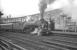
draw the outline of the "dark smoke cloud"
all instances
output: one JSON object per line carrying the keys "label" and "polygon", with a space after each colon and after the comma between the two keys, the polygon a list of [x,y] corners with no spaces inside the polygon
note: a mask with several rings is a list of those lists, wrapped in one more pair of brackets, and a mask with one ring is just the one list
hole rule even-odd
{"label": "dark smoke cloud", "polygon": [[52,3],[56,0],[40,0],[39,7],[41,18],[43,18],[45,10],[47,7],[47,5]]}
{"label": "dark smoke cloud", "polygon": [[47,5],[46,0],[41,0],[39,6],[40,13],[41,17],[43,17],[45,9],[47,8]]}

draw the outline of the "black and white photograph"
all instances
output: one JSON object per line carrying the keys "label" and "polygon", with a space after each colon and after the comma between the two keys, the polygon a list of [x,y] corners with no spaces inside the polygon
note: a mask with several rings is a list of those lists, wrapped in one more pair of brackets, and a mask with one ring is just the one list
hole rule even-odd
{"label": "black and white photograph", "polygon": [[0,50],[77,50],[77,0],[0,0]]}

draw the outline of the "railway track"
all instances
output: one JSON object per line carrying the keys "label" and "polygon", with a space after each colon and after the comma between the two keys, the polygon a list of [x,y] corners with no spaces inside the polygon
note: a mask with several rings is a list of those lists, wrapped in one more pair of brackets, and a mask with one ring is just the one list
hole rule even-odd
{"label": "railway track", "polygon": [[[36,42],[37,46],[36,44],[37,47],[39,43],[39,45],[47,46],[43,48],[46,48],[48,46],[50,48],[54,48],[63,50],[67,50],[69,49],[72,50],[70,49],[75,50],[77,47],[76,48],[77,44],[76,46],[77,42],[76,44],[77,41],[76,40],[77,38],[64,37],[57,35],[59,36],[51,36],[47,37],[45,36],[41,37],[43,36],[37,37],[39,36],[33,36],[28,34],[24,34],[18,33],[19,34],[15,33],[5,33],[7,34],[3,33],[3,35],[0,35],[4,37],[11,38],[11,39],[16,41],[16,40],[20,42],[24,43],[27,41],[27,42],[31,41],[30,44],[34,42],[35,45]],[[8,37],[8,36],[9,36],[10,37]],[[22,41],[23,41],[24,42],[22,42]],[[28,42],[28,44],[29,44],[29,43]],[[22,46],[23,46],[23,45],[22,44]],[[36,46],[34,46],[34,47],[35,47]],[[33,47],[32,46],[32,48],[33,48]]]}
{"label": "railway track", "polygon": [[[56,46],[56,45],[49,45],[49,44],[45,44],[45,43],[39,42],[39,40],[38,41],[36,40],[35,42],[34,40],[31,39],[29,39],[29,37],[26,37],[26,36],[23,38],[23,36],[22,37],[19,36],[19,37],[17,35],[15,36],[15,35],[12,35],[12,36],[8,37],[8,35],[3,35],[3,37],[11,38],[12,40],[15,40],[16,43],[18,40],[20,43],[22,42],[22,43],[27,43],[24,45],[29,44],[32,45],[33,41],[35,46],[34,47],[35,47],[39,45],[42,46],[43,48],[47,48],[48,45],[48,49],[46,49],[47,50],[52,48],[54,48],[55,50],[58,49],[59,50],[61,49],[61,50],[67,50],[67,48],[62,48],[61,46]],[[30,43],[28,43],[30,41]],[[33,48],[33,45],[32,48]],[[26,42],[26,41],[28,41]],[[17,36],[17,37],[16,37]],[[37,44],[37,45],[36,44]],[[23,46],[23,45],[22,45]],[[43,46],[42,45],[43,45]],[[45,49],[44,49],[45,50]]]}
{"label": "railway track", "polygon": [[[12,43],[12,42],[9,41],[11,40],[4,37],[0,37],[0,48],[3,50],[26,50],[24,48]],[[2,38],[2,39],[1,40],[1,38]]]}
{"label": "railway track", "polygon": [[12,41],[13,43],[21,46],[30,50],[33,50],[31,49],[36,50],[57,50],[55,49],[60,50],[69,50],[67,48],[57,47],[59,46],[50,45],[43,43],[35,41],[35,42],[31,40],[26,39],[28,40],[24,40],[14,39],[13,37]]}

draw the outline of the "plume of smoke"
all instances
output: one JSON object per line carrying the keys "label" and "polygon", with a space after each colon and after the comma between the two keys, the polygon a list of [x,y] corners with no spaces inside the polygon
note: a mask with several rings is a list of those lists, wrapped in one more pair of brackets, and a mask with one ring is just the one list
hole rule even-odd
{"label": "plume of smoke", "polygon": [[43,18],[45,10],[46,9],[48,4],[50,4],[56,0],[40,0],[39,7],[41,18]]}
{"label": "plume of smoke", "polygon": [[46,0],[40,0],[39,7],[41,18],[43,18],[44,12],[47,7],[47,3]]}

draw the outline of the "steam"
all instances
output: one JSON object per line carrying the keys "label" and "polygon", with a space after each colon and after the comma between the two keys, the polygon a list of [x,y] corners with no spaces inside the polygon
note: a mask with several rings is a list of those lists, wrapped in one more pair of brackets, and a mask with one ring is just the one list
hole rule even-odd
{"label": "steam", "polygon": [[60,8],[63,12],[64,13],[73,18],[72,19],[72,20],[77,21],[77,0],[67,0],[67,4],[62,6],[62,8]]}
{"label": "steam", "polygon": [[77,21],[77,1],[75,0],[68,0],[69,2],[67,3],[69,4],[61,8],[62,11],[69,16],[72,17],[73,20],[76,21]]}
{"label": "steam", "polygon": [[40,3],[40,7],[39,5],[41,16],[42,18],[46,9],[48,10],[52,10],[59,9],[63,11],[63,13],[67,14],[68,16],[72,17],[73,20],[76,20],[77,18],[77,0],[41,0]]}

